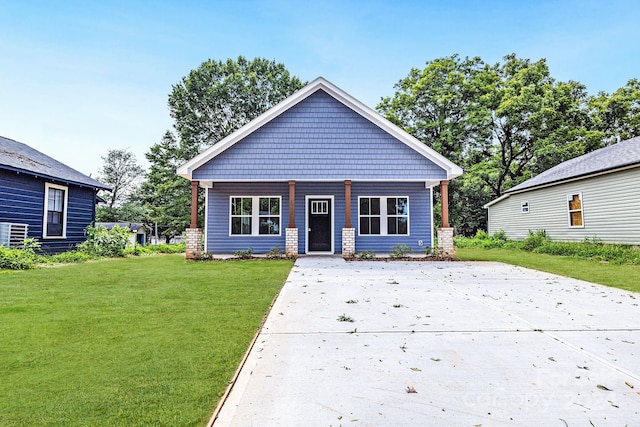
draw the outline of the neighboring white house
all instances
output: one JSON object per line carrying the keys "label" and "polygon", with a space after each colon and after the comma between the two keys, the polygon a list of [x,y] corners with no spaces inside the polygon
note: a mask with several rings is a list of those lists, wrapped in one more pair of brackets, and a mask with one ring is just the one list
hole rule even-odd
{"label": "neighboring white house", "polygon": [[147,230],[144,224],[140,223],[122,222],[98,222],[95,227],[102,226],[110,230],[116,225],[121,228],[128,228],[130,232],[129,237],[129,241],[132,245],[135,244],[144,245],[148,242],[146,240]]}
{"label": "neighboring white house", "polygon": [[640,244],[640,136],[595,151],[562,163],[514,187],[498,198],[485,205],[488,210],[488,231],[490,235],[502,229],[510,239],[525,239],[529,231],[544,230],[551,239],[565,241],[579,241],[588,238],[595,238],[611,243]]}

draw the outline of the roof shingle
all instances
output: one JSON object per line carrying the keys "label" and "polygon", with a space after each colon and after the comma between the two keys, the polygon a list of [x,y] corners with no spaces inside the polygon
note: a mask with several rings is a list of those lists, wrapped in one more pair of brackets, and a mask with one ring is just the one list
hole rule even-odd
{"label": "roof shingle", "polygon": [[0,167],[5,167],[10,169],[19,170],[30,173],[34,175],[47,177],[68,183],[91,187],[99,189],[109,189],[109,187],[102,183],[81,173],[70,167],[24,144],[11,139],[0,136]]}
{"label": "roof shingle", "polygon": [[511,193],[545,185],[556,183],[583,176],[615,169],[636,164],[640,164],[640,137],[636,137],[586,154],[564,162],[508,190],[506,193]]}

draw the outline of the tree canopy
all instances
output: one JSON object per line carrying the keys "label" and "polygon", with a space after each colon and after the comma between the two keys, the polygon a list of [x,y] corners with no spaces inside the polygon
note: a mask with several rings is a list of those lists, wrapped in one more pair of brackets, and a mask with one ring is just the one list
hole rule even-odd
{"label": "tree canopy", "polygon": [[613,94],[601,93],[594,97],[589,96],[585,86],[575,81],[559,81],[553,78],[545,60],[532,61],[510,54],[497,64],[487,64],[478,57],[461,59],[457,54],[427,62],[424,69],[412,69],[409,75],[396,84],[394,96],[383,99],[377,108],[387,118],[464,168],[466,173],[451,183],[451,219],[458,231],[468,235],[486,227],[486,214],[482,206],[515,185],[564,161],[621,140],[640,135],[640,83],[634,79]]}
{"label": "tree canopy", "polygon": [[146,154],[147,159],[151,165],[143,189],[143,200],[150,209],[152,219],[167,239],[183,232],[190,222],[190,185],[188,181],[176,175],[175,168],[196,155],[202,150],[216,143],[286,98],[305,85],[298,77],[292,76],[283,64],[261,58],[249,60],[241,56],[236,60],[230,59],[223,61],[208,60],[192,71],[173,87],[168,100],[170,112],[174,120],[175,133],[167,131],[160,142],[152,146]]}
{"label": "tree canopy", "polygon": [[225,61],[208,60],[192,71],[173,87],[168,100],[170,113],[175,122],[174,126],[179,138],[182,159],[186,160],[196,155],[200,150],[217,142],[286,98],[305,85],[298,77],[292,76],[283,64],[261,58],[247,59],[240,55],[237,60],[229,59]]}

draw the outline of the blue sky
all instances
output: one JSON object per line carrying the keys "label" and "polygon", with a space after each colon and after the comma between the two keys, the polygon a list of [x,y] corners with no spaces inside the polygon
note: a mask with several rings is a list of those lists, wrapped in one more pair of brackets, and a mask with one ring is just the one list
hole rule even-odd
{"label": "blue sky", "polygon": [[172,86],[207,59],[224,60],[242,55],[248,58],[262,57],[284,63],[291,73],[309,81],[321,75],[374,109],[381,97],[393,95],[393,85],[415,68],[423,68],[426,61],[449,55],[478,56],[492,64],[511,52],[522,58],[547,59],[552,75],[559,80],[576,80],[586,85],[590,93],[614,91],[632,78],[640,78],[640,3],[634,0],[502,1],[298,1],[134,1],[60,1],[0,0],[0,135],[21,141],[87,174],[95,176],[108,149],[128,148],[146,166],[144,154],[172,125],[166,102]]}

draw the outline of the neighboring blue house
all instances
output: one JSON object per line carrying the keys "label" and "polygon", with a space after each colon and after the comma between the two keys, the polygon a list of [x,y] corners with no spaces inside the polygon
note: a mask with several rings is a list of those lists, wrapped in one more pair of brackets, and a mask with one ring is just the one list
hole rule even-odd
{"label": "neighboring blue house", "polygon": [[95,220],[95,209],[98,198],[97,191],[102,189],[109,190],[107,186],[22,143],[0,136],[0,223],[5,230],[20,230],[26,225],[27,236],[39,240],[43,252],[56,253],[72,249],[86,239],[85,228]]}
{"label": "neighboring blue house", "polygon": [[[433,187],[441,185],[444,191],[443,216],[444,232],[453,235],[448,223],[448,181],[462,174],[462,169],[323,78],[318,78],[282,102],[178,168],[177,173],[192,182],[192,223],[187,235],[187,257],[198,251],[201,230],[197,228],[197,187],[205,188],[204,251],[215,253],[231,253],[251,247],[257,253],[265,253],[276,247],[285,248],[288,254],[342,254],[346,257],[365,250],[388,253],[394,245],[406,244],[418,252],[433,245]],[[445,250],[452,251],[452,240],[443,235],[441,242],[446,240]]]}

